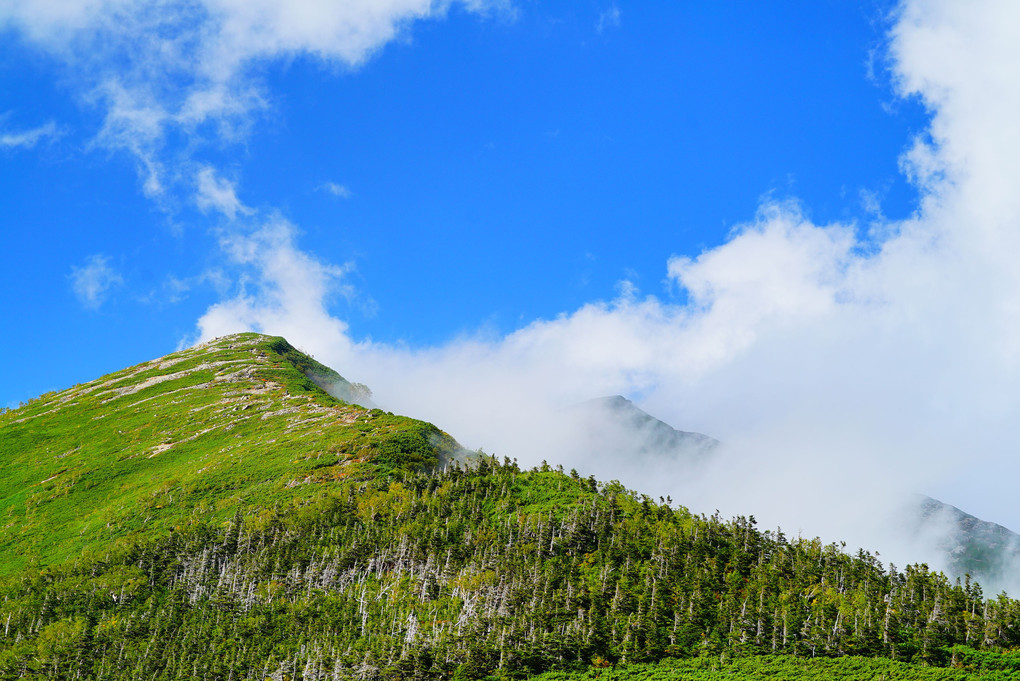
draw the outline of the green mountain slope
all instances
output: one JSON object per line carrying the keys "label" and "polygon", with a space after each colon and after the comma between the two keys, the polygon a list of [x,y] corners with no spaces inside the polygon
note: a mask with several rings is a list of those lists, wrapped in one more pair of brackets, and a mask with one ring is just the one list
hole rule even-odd
{"label": "green mountain slope", "polygon": [[0,524],[0,573],[9,573],[33,561],[46,565],[75,557],[84,550],[106,549],[111,542],[143,531],[149,537],[180,529],[196,520],[227,522],[239,508],[268,508],[319,496],[322,486],[396,465],[429,466],[458,450],[454,440],[429,424],[342,402],[328,395],[319,385],[351,393],[357,391],[338,374],[293,348],[284,339],[241,333],[163,357],[60,392],[47,394],[16,410],[0,414]]}
{"label": "green mountain slope", "polygon": [[1018,678],[1020,603],[1003,596],[986,600],[978,584],[954,582],[922,565],[886,568],[870,553],[758,529],[753,518],[704,517],[607,483],[548,467],[522,471],[516,463],[475,456],[466,467],[451,458],[465,455],[451,438],[429,424],[337,401],[319,387],[344,380],[277,338],[242,333],[39,399],[0,417],[4,525],[0,582],[0,678],[280,680],[369,679],[523,678],[554,671],[591,678],[814,678],[958,679],[972,671],[987,679]]}

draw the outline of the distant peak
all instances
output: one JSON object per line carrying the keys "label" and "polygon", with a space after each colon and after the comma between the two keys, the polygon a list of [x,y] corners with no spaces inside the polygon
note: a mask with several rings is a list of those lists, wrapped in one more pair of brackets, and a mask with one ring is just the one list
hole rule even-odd
{"label": "distant peak", "polygon": [[602,405],[614,407],[633,406],[631,407],[637,408],[632,401],[620,395],[611,395],[602,397],[594,398],[581,403],[581,405]]}

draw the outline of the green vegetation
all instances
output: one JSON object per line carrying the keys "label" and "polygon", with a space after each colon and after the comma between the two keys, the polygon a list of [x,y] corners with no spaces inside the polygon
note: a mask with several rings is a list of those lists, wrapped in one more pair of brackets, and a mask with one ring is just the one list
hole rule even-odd
{"label": "green vegetation", "polygon": [[0,482],[0,574],[13,572],[31,563],[54,565],[142,532],[151,538],[198,522],[227,522],[238,509],[269,508],[296,500],[317,498],[323,486],[348,476],[363,477],[413,456],[416,465],[427,467],[457,451],[456,442],[430,424],[352,405],[330,397],[312,380],[347,383],[339,375],[294,349],[283,339],[243,333],[130,368],[61,392],[44,395],[22,408],[0,414],[0,456],[5,470]]}
{"label": "green vegetation", "polygon": [[883,566],[872,554],[758,529],[753,518],[704,517],[609,484],[552,469],[521,470],[514,462],[475,455],[468,467],[449,459],[459,453],[453,440],[428,424],[344,404],[324,394],[282,340],[249,334],[170,356],[40,400],[0,417],[6,468],[0,604],[0,678],[191,679],[405,679],[474,678],[619,679],[1020,679],[1020,603],[1002,596],[987,600],[975,582],[953,582],[923,566]]}
{"label": "green vegetation", "polygon": [[[713,665],[754,679],[769,655],[792,656],[768,663],[813,679],[839,668],[848,675],[868,664],[890,678],[956,678],[968,668],[1011,679],[1020,665],[1010,649],[1020,644],[1020,603],[1001,597],[986,601],[975,584],[954,584],[923,566],[886,569],[870,554],[845,555],[839,547],[758,530],[752,520],[697,516],[622,489],[548,470],[520,471],[514,463],[483,460],[472,471],[455,466],[432,472],[399,471],[335,483],[317,500],[234,515],[228,524],[198,522],[162,538],[132,542],[52,568],[24,571],[0,583],[0,616],[7,648],[0,654],[0,674],[71,676],[76,669],[101,679],[254,678],[523,678],[551,670],[638,674],[637,664],[687,658],[678,669],[712,679]],[[939,675],[905,664],[947,668],[957,675]],[[649,674],[673,673],[666,666],[649,668]],[[861,661],[861,656],[899,662]],[[555,512],[543,499],[556,499]]]}
{"label": "green vegetation", "polygon": [[[616,669],[597,667],[582,673],[553,672],[534,677],[536,681],[584,681],[597,679],[605,681],[858,681],[869,679],[888,681],[947,681],[1020,679],[1015,654],[987,655],[989,666],[960,663],[951,668],[924,667],[880,658],[848,657],[834,658],[796,658],[788,656],[760,656],[722,660],[714,658],[673,659],[657,663],[638,664]],[[963,646],[953,650],[962,660],[975,652]]]}

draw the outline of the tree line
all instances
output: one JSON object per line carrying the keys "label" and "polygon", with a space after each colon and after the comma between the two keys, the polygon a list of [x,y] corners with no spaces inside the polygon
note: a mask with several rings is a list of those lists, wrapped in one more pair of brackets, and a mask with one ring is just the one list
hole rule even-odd
{"label": "tree line", "polygon": [[453,464],[438,472],[390,472],[326,486],[317,501],[238,514],[226,525],[209,525],[198,518],[158,541],[140,537],[58,567],[32,567],[0,582],[0,678],[241,679],[521,678],[554,670],[581,671],[677,658],[746,658],[763,655],[826,658],[861,656],[946,668],[972,655],[998,655],[1020,644],[1020,603],[1003,595],[987,599],[976,582],[951,580],[923,565],[885,566],[869,552],[848,553],[840,546],[759,529],[754,518],[706,516],[608,484],[544,466],[522,471],[515,462],[484,457],[468,468]]}

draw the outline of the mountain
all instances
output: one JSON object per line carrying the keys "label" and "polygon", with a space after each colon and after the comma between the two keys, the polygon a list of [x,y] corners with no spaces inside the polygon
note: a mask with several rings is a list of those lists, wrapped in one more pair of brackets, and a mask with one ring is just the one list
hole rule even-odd
{"label": "mountain", "polygon": [[928,496],[919,495],[917,505],[916,532],[925,537],[947,556],[947,571],[954,576],[968,575],[985,585],[995,585],[1000,588],[1011,587],[1014,591],[1020,583],[1020,576],[1015,572],[1020,564],[1020,535],[998,524],[982,520],[955,507]]}
{"label": "mountain", "polygon": [[349,477],[363,477],[398,464],[428,466],[456,455],[460,447],[433,425],[340,401],[325,392],[323,385],[340,394],[354,395],[358,388],[280,338],[246,333],[225,337],[41,397],[23,407],[0,415],[0,456],[5,468],[0,483],[0,573],[10,573],[30,563],[55,564],[138,533],[156,537],[201,519],[225,521],[248,508],[269,508],[317,496],[325,484]]}
{"label": "mountain", "polygon": [[[848,555],[839,544],[758,530],[754,518],[707,517],[624,488],[549,466],[523,470],[514,462],[464,452],[450,436],[430,424],[341,401],[324,391],[344,379],[279,338],[242,333],[138,365],[0,414],[0,678],[285,680],[360,679],[521,679],[556,670],[561,678],[674,678],[864,678],[956,679],[978,670],[987,678],[1013,678],[1020,667],[1020,604],[1007,597],[985,600],[978,585],[953,582],[923,565],[888,568],[865,550]],[[708,440],[665,430],[623,400],[597,406],[672,443],[707,444]]]}
{"label": "mountain", "polygon": [[[712,460],[721,443],[707,435],[679,430],[645,412],[624,397],[618,395],[590,400],[565,409],[564,416],[570,424],[574,450],[586,452],[592,461],[610,461],[617,468],[620,461],[626,461],[645,470],[654,470],[656,478],[666,480],[683,476],[697,476]],[[1015,573],[1020,565],[1020,535],[1000,525],[983,520],[931,497],[918,495],[912,513],[889,521],[904,525],[904,529],[918,541],[917,548],[925,553],[940,556],[939,565],[953,578],[969,577],[995,590],[1007,589],[1014,593],[1020,586],[1020,575]]]}
{"label": "mountain", "polygon": [[578,446],[589,452],[592,458],[610,458],[619,461],[629,461],[642,465],[664,466],[687,470],[695,470],[706,464],[719,442],[711,437],[697,433],[678,430],[640,409],[631,401],[618,395],[587,400],[564,411],[563,416],[575,426],[571,432],[580,433]]}

